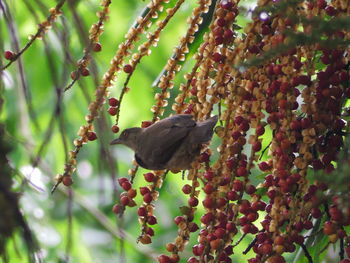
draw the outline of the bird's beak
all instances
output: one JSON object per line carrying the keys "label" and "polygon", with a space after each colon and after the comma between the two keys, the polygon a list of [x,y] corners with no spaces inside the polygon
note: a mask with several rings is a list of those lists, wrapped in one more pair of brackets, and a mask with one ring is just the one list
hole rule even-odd
{"label": "bird's beak", "polygon": [[118,138],[116,139],[114,139],[114,140],[110,142],[110,145],[120,144],[123,142]]}

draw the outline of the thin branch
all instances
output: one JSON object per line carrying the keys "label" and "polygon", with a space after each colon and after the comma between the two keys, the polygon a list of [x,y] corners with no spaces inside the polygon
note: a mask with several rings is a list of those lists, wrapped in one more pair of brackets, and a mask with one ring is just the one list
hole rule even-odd
{"label": "thin branch", "polygon": [[340,249],[339,254],[340,260],[343,260],[345,258],[344,243],[344,239],[342,238],[340,238]]}
{"label": "thin branch", "polygon": [[307,248],[303,242],[301,245],[300,243],[300,245],[303,250],[305,255],[308,260],[309,263],[313,263],[313,260],[310,254],[307,249]]}
{"label": "thin branch", "polygon": [[255,237],[254,239],[243,252],[243,253],[245,256],[256,243],[257,242],[257,238]]}
{"label": "thin branch", "polygon": [[272,142],[272,141],[263,149],[259,158],[259,160],[261,160],[263,156],[267,149],[271,146]]}
{"label": "thin branch", "polygon": [[[7,63],[4,67],[0,68],[0,71],[4,70],[7,68],[21,56],[34,42],[37,39],[41,37],[47,28],[47,27],[42,24],[39,24],[39,27],[35,35],[31,37],[31,38],[23,48],[14,54],[13,58]],[[60,10],[64,4],[66,0],[61,0],[55,7],[56,12],[60,12]],[[55,18],[58,15],[51,13],[47,18],[46,22],[47,21],[53,22]]]}
{"label": "thin branch", "polygon": [[233,248],[239,245],[243,239],[244,239],[247,234],[245,232],[240,238],[233,246]]}
{"label": "thin branch", "polygon": [[325,247],[320,250],[319,255],[321,255],[326,249],[327,251],[327,249],[331,243],[332,242],[328,242],[325,246]]}

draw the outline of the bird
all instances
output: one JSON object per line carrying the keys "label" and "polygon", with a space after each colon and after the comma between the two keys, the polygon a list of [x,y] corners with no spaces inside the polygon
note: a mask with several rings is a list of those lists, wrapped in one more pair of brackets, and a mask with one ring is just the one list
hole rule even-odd
{"label": "bird", "polygon": [[135,159],[138,165],[149,170],[169,170],[174,171],[187,170],[191,168],[191,164],[200,153],[202,146],[210,141],[213,135],[213,130],[218,120],[218,116],[216,115],[201,122],[196,122],[191,114],[177,114],[159,121],[146,128],[135,127],[126,129],[122,132],[118,138],[111,141],[110,145],[122,144],[132,149],[135,153]]}

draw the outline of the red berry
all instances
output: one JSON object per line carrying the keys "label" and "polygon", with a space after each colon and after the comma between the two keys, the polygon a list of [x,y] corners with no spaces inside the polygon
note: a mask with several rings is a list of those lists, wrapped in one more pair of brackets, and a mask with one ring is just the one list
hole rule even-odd
{"label": "red berry", "polygon": [[190,194],[192,189],[192,187],[188,184],[187,184],[183,186],[182,191],[186,194]]}
{"label": "red berry", "polygon": [[140,192],[142,196],[143,194],[143,196],[147,194],[148,193],[150,193],[150,189],[147,187],[140,187]]}
{"label": "red berry", "polygon": [[199,259],[198,261],[195,257],[190,257],[187,262],[188,263],[199,263]]}
{"label": "red berry", "polygon": [[215,203],[214,199],[210,197],[206,197],[203,201],[203,203],[202,201],[204,207],[207,208],[213,208],[215,207]]}
{"label": "red berry", "polygon": [[151,194],[150,193],[146,193],[143,198],[143,201],[146,203],[151,203],[153,199]]}
{"label": "red berry", "polygon": [[233,190],[237,191],[238,192],[242,191],[243,189],[243,182],[239,180],[234,180],[233,185]]}
{"label": "red berry", "polygon": [[101,44],[99,42],[95,42],[97,43],[94,43],[92,48],[94,52],[100,52],[102,48]]}
{"label": "red berry", "polygon": [[272,245],[268,243],[265,243],[259,247],[259,251],[264,255],[269,254],[272,252]]}
{"label": "red berry", "polygon": [[142,121],[141,126],[142,128],[146,128],[152,125],[154,123],[151,121]]}
{"label": "red berry", "polygon": [[89,69],[88,69],[84,67],[83,68],[82,67],[80,71],[82,76],[89,76],[90,74]]}
{"label": "red berry", "polygon": [[253,185],[246,185],[246,190],[245,188],[246,193],[250,195],[256,192],[256,187]]}
{"label": "red berry", "polygon": [[242,134],[238,131],[234,131],[234,133],[233,131],[231,135],[232,137],[232,138],[236,140],[242,136]]}
{"label": "red berry", "polygon": [[153,182],[155,178],[155,175],[152,173],[148,173],[144,174],[144,177],[147,182]]}
{"label": "red berry", "polygon": [[324,9],[327,5],[327,4],[326,0],[318,0],[317,3],[318,8],[320,9]]}
{"label": "red berry", "polygon": [[222,55],[221,54],[216,52],[216,54],[215,52],[212,56],[212,59],[216,62],[220,62],[222,59]]}
{"label": "red berry", "polygon": [[147,215],[147,211],[145,207],[141,206],[143,207],[139,207],[138,210],[138,215],[141,216],[146,216]]}
{"label": "red berry", "polygon": [[127,190],[131,189],[132,186],[130,182],[128,181],[126,181],[122,183],[121,186],[125,191],[129,191]]}
{"label": "red berry", "polygon": [[261,142],[260,141],[256,141],[252,146],[253,151],[256,152],[260,151],[261,149]]}
{"label": "red berry", "polygon": [[111,129],[113,133],[118,133],[119,132],[119,128],[118,125],[113,125]]}
{"label": "red berry", "polygon": [[323,230],[324,234],[329,235],[334,234],[335,230],[335,227],[331,221],[327,221],[324,223]]}
{"label": "red berry", "polygon": [[157,257],[159,263],[171,263],[171,261],[169,257],[165,255],[161,255]]}
{"label": "red berry", "polygon": [[122,206],[118,204],[115,204],[112,209],[113,213],[118,214],[120,214],[123,210]]}
{"label": "red berry", "polygon": [[72,71],[70,75],[71,79],[74,80],[77,78],[77,72],[76,71]]}
{"label": "red berry", "polygon": [[214,177],[215,175],[213,171],[209,170],[208,170],[203,174],[205,175],[203,175],[206,180],[211,181]]}
{"label": "red berry", "polygon": [[236,173],[238,177],[242,177],[247,175],[247,169],[244,167],[242,166],[238,168],[236,172]]}
{"label": "red berry", "polygon": [[125,64],[127,65],[124,65],[123,69],[125,73],[129,74],[133,72],[133,67],[129,64]]}
{"label": "red berry", "polygon": [[125,182],[126,182],[130,181],[125,177],[121,177],[123,178],[118,178],[118,182],[120,186]]}
{"label": "red berry", "polygon": [[221,1],[220,6],[225,9],[230,10],[233,8],[233,3],[229,1]]}
{"label": "red berry", "polygon": [[264,126],[260,125],[256,128],[256,132],[257,136],[260,136],[264,134],[265,133],[265,129]]}
{"label": "red berry", "polygon": [[190,232],[196,232],[199,228],[197,224],[193,222],[191,222],[188,224],[188,228]]}
{"label": "red berry", "polygon": [[199,161],[202,162],[208,162],[210,157],[210,155],[206,152],[204,152],[200,154],[200,156]]}
{"label": "red berry", "polygon": [[111,98],[109,98],[108,102],[111,107],[116,107],[119,103],[118,99],[117,99],[113,97]]}
{"label": "red berry", "polygon": [[5,59],[8,60],[13,60],[15,55],[12,51],[5,51],[4,54]]}
{"label": "red berry", "polygon": [[153,225],[157,224],[157,220],[155,216],[148,216],[147,218],[147,222],[149,225]]}
{"label": "red berry", "polygon": [[146,234],[144,235],[140,238],[140,242],[143,244],[148,244],[152,243],[152,241],[150,235]]}
{"label": "red berry", "polygon": [[93,141],[97,139],[97,136],[95,132],[88,132],[87,135],[87,137],[89,141]]}
{"label": "red berry", "polygon": [[132,199],[132,198],[136,197],[137,193],[137,191],[136,190],[131,188],[131,190],[130,188],[127,192],[128,197]]}
{"label": "red berry", "polygon": [[327,15],[332,16],[336,15],[337,11],[333,6],[327,6],[325,9],[325,10],[327,14]]}
{"label": "red berry", "polygon": [[263,35],[267,35],[271,33],[271,28],[269,26],[265,25],[263,25],[261,30],[261,34]]}
{"label": "red berry", "polygon": [[196,207],[198,204],[198,199],[195,197],[190,197],[189,202],[188,200],[188,204],[192,207]]}
{"label": "red berry", "polygon": [[235,191],[229,191],[227,194],[227,199],[233,201],[237,200],[239,196]]}
{"label": "red berry", "polygon": [[213,214],[209,212],[209,213],[206,214],[202,216],[200,220],[201,220],[202,223],[207,225],[208,224],[214,219],[214,215]]}
{"label": "red berry", "polygon": [[179,225],[180,223],[185,221],[184,217],[180,216],[178,216],[174,218],[174,221],[176,225]]}
{"label": "red berry", "polygon": [[209,183],[208,183],[203,187],[203,191],[207,194],[210,194],[214,192],[215,189],[213,185]]}
{"label": "red berry", "polygon": [[129,197],[124,195],[125,196],[121,196],[120,201],[123,206],[127,206],[128,205],[130,201]]}
{"label": "red berry", "polygon": [[110,107],[108,110],[109,114],[113,116],[115,116],[117,113],[117,108],[115,107]]}
{"label": "red berry", "polygon": [[258,164],[259,169],[262,171],[266,171],[270,169],[271,168],[269,164],[266,162],[262,162]]}
{"label": "red berry", "polygon": [[65,176],[62,178],[62,182],[65,186],[69,186],[73,184],[73,181],[71,176]]}
{"label": "red berry", "polygon": [[217,25],[220,27],[224,27],[226,24],[226,20],[222,18],[219,18],[217,21]]}
{"label": "red berry", "polygon": [[203,254],[205,247],[203,244],[198,244],[192,247],[192,251],[195,256],[199,256]]}

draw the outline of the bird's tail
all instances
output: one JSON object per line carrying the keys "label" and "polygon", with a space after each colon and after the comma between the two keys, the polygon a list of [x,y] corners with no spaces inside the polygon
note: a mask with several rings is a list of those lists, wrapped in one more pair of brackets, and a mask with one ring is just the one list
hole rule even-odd
{"label": "bird's tail", "polygon": [[205,143],[211,140],[214,131],[213,130],[218,120],[218,116],[216,115],[202,122],[197,123],[197,127],[196,127],[193,135],[194,135],[193,139],[198,143]]}

